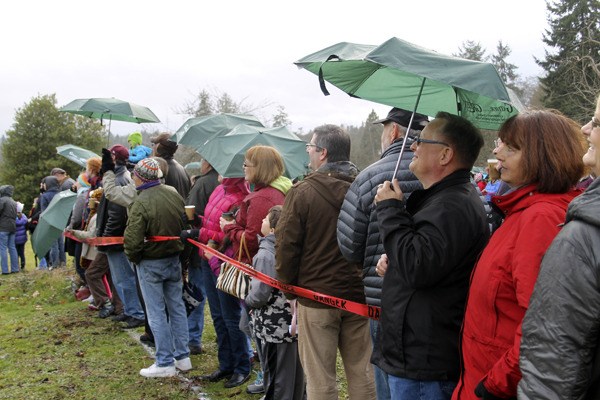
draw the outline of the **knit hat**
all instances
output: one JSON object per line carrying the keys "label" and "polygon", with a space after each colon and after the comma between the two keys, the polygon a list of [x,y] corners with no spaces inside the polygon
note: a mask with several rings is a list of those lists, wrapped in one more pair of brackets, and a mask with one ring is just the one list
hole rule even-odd
{"label": "knit hat", "polygon": [[17,202],[16,203],[16,208],[18,213],[21,213],[23,211],[24,205],[23,203]]}
{"label": "knit hat", "polygon": [[80,185],[82,187],[86,188],[90,188],[91,186],[87,173],[83,172],[78,176],[77,181]]}
{"label": "knit hat", "polygon": [[109,150],[115,157],[117,160],[126,161],[127,161],[129,157],[129,153],[128,149],[123,146],[119,144],[117,144],[112,146]]}
{"label": "knit hat", "polygon": [[140,179],[144,182],[155,181],[159,179],[160,168],[158,162],[151,158],[147,158],[139,161],[136,165],[134,169],[134,174]]}
{"label": "knit hat", "polygon": [[130,146],[130,148],[133,148],[138,145],[141,145],[143,140],[142,135],[142,134],[138,132],[134,132],[129,135],[127,140]]}
{"label": "knit hat", "polygon": [[99,174],[101,167],[101,163],[102,161],[100,157],[92,157],[88,159],[86,164],[87,168],[92,174],[97,175]]}

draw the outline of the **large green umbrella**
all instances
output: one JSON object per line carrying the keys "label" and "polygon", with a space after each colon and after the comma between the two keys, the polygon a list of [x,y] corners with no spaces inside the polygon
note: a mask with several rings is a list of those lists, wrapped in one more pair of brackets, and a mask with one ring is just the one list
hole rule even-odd
{"label": "large green umbrella", "polygon": [[34,252],[40,258],[44,257],[49,250],[53,242],[57,240],[62,234],[68,222],[69,217],[76,199],[77,194],[68,190],[56,194],[48,206],[40,216],[39,221],[33,234],[31,239]]}
{"label": "large green umbrella", "polygon": [[176,142],[193,148],[198,150],[209,140],[217,136],[225,135],[238,125],[243,124],[260,127],[264,127],[262,123],[255,117],[250,115],[223,113],[193,118],[188,119],[175,133],[172,138]]}
{"label": "large green umbrella", "polygon": [[285,175],[292,179],[303,175],[307,172],[308,158],[305,147],[306,143],[285,127],[268,128],[245,125],[239,125],[226,135],[216,137],[210,140],[198,151],[213,167],[220,174],[225,177],[244,177],[243,166],[245,152],[251,147],[257,145],[267,145],[275,148],[282,154],[286,170]]}
{"label": "large green umbrella", "polygon": [[463,116],[482,129],[497,130],[504,121],[518,111],[511,103],[506,87],[492,64],[447,56],[418,46],[397,38],[392,38],[378,46],[349,43],[339,43],[302,58],[294,63],[299,67],[318,75],[323,92],[327,95],[325,80],[352,96],[395,107],[399,107],[432,116],[440,110]]}
{"label": "large green umbrella", "polygon": [[138,123],[151,123],[160,122],[157,116],[147,107],[114,98],[90,98],[88,99],[77,99],[60,108],[59,111],[72,113],[102,120],[106,119]]}
{"label": "large green umbrella", "polygon": [[60,146],[56,147],[58,154],[63,156],[81,166],[85,168],[88,159],[92,157],[100,157],[92,151],[70,144]]}

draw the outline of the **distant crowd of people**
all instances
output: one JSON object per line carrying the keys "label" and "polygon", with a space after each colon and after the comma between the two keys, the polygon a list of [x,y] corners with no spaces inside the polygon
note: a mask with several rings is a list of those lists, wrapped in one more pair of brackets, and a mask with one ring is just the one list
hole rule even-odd
{"label": "distant crowd of people", "polygon": [[[600,283],[596,244],[600,238],[599,197],[600,147],[600,95],[591,121],[582,127],[555,110],[525,111],[506,120],[500,129],[486,174],[471,172],[484,144],[482,133],[465,118],[440,111],[433,120],[395,107],[376,124],[382,124],[381,159],[360,172],[350,160],[350,137],[342,127],[327,124],[314,129],[306,148],[312,173],[293,182],[285,176],[284,159],[275,147],[255,146],[244,152],[243,177],[224,178],[204,159],[199,176],[192,179],[174,158],[178,146],[167,133],[152,138],[152,149],[143,145],[140,133],[131,134],[128,148],[119,144],[103,150],[102,158],[89,158],[85,171],[71,181],[59,167],[43,180],[38,210],[43,212],[57,192],[74,188],[78,195],[67,230],[81,285],[79,298],[89,298],[99,317],[123,322],[125,328],[146,327],[140,340],[156,348],[155,363],[139,372],[144,377],[170,377],[192,369],[190,354],[203,354],[204,306],[207,301],[217,339],[218,368],[202,378],[232,388],[249,381],[254,350],[260,362],[261,378],[246,387],[249,393],[263,394],[264,399],[338,399],[337,356],[339,350],[351,399],[592,399],[600,397]],[[244,300],[216,288],[222,260],[192,245],[191,238],[282,282],[343,300],[380,308],[377,320],[306,297],[298,297],[253,278]],[[23,205],[12,201],[12,185],[0,187],[0,253],[3,274],[20,271],[17,259],[28,236],[21,234],[36,218],[23,216]],[[53,268],[63,265],[61,237],[52,244],[46,263]],[[201,291],[198,307],[187,310],[183,300],[184,284]],[[90,239],[123,237],[123,242],[94,242]],[[194,215],[186,215],[185,206],[194,206]],[[582,148],[582,134],[590,148]]]}

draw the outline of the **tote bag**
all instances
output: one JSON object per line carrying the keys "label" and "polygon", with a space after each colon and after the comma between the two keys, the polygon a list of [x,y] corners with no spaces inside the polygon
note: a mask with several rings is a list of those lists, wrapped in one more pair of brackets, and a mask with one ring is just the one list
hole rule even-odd
{"label": "tote bag", "polygon": [[[224,262],[221,264],[219,276],[217,277],[216,288],[220,290],[243,300],[248,293],[250,277],[237,268],[229,262]],[[250,257],[245,240],[245,234],[242,234],[237,260],[240,261],[244,251],[248,259],[250,259]]]}

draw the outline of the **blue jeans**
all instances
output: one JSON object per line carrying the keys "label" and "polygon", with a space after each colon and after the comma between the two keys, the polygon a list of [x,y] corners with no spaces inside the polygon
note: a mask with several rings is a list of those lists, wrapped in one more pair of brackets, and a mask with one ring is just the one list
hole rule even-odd
{"label": "blue jeans", "polygon": [[[0,261],[1,269],[3,274],[7,274],[13,272],[19,272],[18,260],[18,256],[15,243],[15,233],[4,232],[0,232]],[[10,271],[8,261],[10,255]]]}
{"label": "blue jeans", "polygon": [[[377,400],[391,400],[390,391],[388,381],[388,374],[379,368],[377,365],[373,364],[375,381],[375,387],[377,395]],[[379,322],[376,320],[370,319],[370,330],[373,347],[374,349],[378,344],[378,338],[379,334],[378,330]]]}
{"label": "blue jeans", "polygon": [[244,374],[250,373],[250,365],[247,347],[247,342],[245,334],[239,328],[239,323],[241,306],[238,299],[216,289],[216,278],[208,264],[203,264],[202,269],[202,275],[204,279],[205,289],[209,305],[215,331],[217,336],[219,369],[223,371]]}
{"label": "blue jeans", "polygon": [[52,243],[49,252],[49,264],[54,268],[55,268],[59,267],[60,261],[60,254],[59,256],[60,250],[59,239],[58,239],[53,242]]}
{"label": "blue jeans", "polygon": [[62,234],[58,239],[58,243],[59,261],[61,263],[65,263],[66,265],[66,254],[64,246],[64,237]]}
{"label": "blue jeans", "polygon": [[116,290],[123,304],[124,314],[139,319],[144,319],[145,315],[139,299],[136,284],[136,278],[135,273],[124,252],[125,251],[106,251],[112,280]]}
{"label": "blue jeans", "polygon": [[188,317],[189,337],[189,345],[201,346],[202,342],[202,336],[204,325],[204,311],[206,300],[206,294],[203,276],[202,275],[202,268],[209,268],[208,261],[202,258],[195,252],[196,254],[192,255],[190,265],[188,269],[188,280],[190,284],[199,287],[204,297],[203,301],[199,305]]}
{"label": "blue jeans", "polygon": [[392,399],[431,400],[450,400],[457,383],[452,381],[422,381],[402,378],[391,375],[388,375],[388,381]]}
{"label": "blue jeans", "polygon": [[162,259],[142,260],[137,268],[140,279],[140,285],[145,301],[149,324],[154,336],[156,351],[156,365],[160,367],[170,366],[174,365],[174,359],[180,360],[189,357],[187,316],[182,297],[182,289],[183,285],[181,271],[181,266],[178,255]]}

